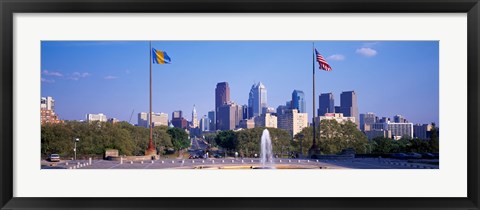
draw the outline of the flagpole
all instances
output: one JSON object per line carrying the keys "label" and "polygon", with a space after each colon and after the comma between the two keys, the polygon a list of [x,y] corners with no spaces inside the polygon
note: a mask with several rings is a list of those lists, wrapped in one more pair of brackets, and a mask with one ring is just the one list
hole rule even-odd
{"label": "flagpole", "polygon": [[315,146],[316,148],[316,131],[315,114],[315,103],[316,99],[315,88],[315,51],[314,42],[312,42],[312,67],[313,77],[312,75],[313,81],[313,109],[312,107],[313,113],[312,112],[313,118],[312,119],[313,125],[313,139],[312,150]]}
{"label": "flagpole", "polygon": [[149,96],[150,100],[149,107],[150,105],[149,118],[149,125],[150,131],[148,147],[145,153],[146,156],[154,156],[156,155],[156,151],[153,144],[153,139],[152,112],[152,53],[151,40],[149,43],[149,48],[150,56],[149,60],[150,70],[150,88],[149,86],[150,91],[150,95]]}
{"label": "flagpole", "polygon": [[315,110],[315,103],[316,99],[315,88],[315,51],[314,42],[312,42],[312,72],[313,92],[312,90],[313,94],[313,105],[312,109],[313,111],[312,115],[313,115],[312,119],[313,131],[313,139],[312,146],[309,151],[309,154],[310,156],[316,154],[317,149],[316,138],[316,130],[315,115],[316,117]]}

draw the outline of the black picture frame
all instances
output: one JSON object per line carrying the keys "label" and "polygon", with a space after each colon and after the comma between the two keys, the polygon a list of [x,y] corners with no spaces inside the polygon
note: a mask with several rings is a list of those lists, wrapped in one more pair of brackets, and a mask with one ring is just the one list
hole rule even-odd
{"label": "black picture frame", "polygon": [[[479,209],[479,160],[478,127],[479,63],[479,20],[480,6],[478,0],[410,0],[406,1],[394,0],[339,0],[335,1],[327,0],[253,0],[249,1],[233,0],[226,1],[216,0],[94,0],[87,1],[72,0],[0,0],[1,18],[1,54],[0,58],[1,70],[0,96],[1,100],[1,135],[0,154],[1,158],[0,173],[0,203],[1,209],[67,209],[71,208],[82,209]],[[13,102],[13,14],[18,13],[158,13],[164,13],[274,13],[435,13],[467,13],[468,39],[468,158],[468,196],[464,198],[279,198],[40,198],[13,197],[13,132],[13,112],[15,108]]]}

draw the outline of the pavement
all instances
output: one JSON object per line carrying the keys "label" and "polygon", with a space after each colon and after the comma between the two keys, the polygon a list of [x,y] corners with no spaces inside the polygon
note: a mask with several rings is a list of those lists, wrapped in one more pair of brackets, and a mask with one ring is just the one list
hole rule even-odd
{"label": "pavement", "polygon": [[[247,158],[243,159],[239,158],[221,158],[219,159],[211,158],[205,159],[163,159],[151,161],[126,161],[92,160],[91,165],[89,160],[63,161],[57,163],[53,163],[46,161],[41,161],[42,169],[130,169],[184,169],[207,168],[211,169],[218,168],[237,168],[232,166],[238,166],[238,168],[249,168],[251,166],[261,166],[260,158]],[[327,160],[305,159],[294,159],[276,158],[271,165],[285,166],[287,169],[289,165],[295,168],[307,168],[330,169],[439,169],[438,165],[422,163],[424,162],[417,163],[405,160],[400,160],[384,158],[358,158],[342,160]]]}

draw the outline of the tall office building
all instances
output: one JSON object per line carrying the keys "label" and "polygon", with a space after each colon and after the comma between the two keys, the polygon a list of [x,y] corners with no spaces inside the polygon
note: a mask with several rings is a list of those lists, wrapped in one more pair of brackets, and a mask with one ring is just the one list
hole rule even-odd
{"label": "tall office building", "polygon": [[238,127],[240,122],[243,118],[243,113],[242,106],[238,105],[234,103],[229,103],[227,104],[223,104],[225,105],[219,107],[217,114],[217,130],[233,130],[237,127]]}
{"label": "tall office building", "polygon": [[411,138],[413,138],[413,123],[387,123],[388,128],[386,129],[390,131],[391,131],[392,138],[396,140],[397,140],[404,137]]}
{"label": "tall office building", "polygon": [[194,104],[193,108],[192,113],[191,125],[190,126],[191,128],[195,128],[199,127],[199,123],[197,114],[196,109]]}
{"label": "tall office building", "polygon": [[353,91],[344,91],[343,93],[342,91],[340,98],[341,98],[340,105],[340,110],[343,115],[347,117],[355,117],[357,125],[358,126],[359,125],[358,121],[359,115],[358,110],[357,97],[356,93]]}
{"label": "tall office building", "polygon": [[334,108],[334,112],[337,113],[343,113],[341,111],[341,107],[339,106],[335,106]]}
{"label": "tall office building", "polygon": [[55,102],[53,98],[49,96],[47,97],[41,97],[41,105],[40,109],[41,113],[41,124],[50,123],[59,123],[62,121],[60,120],[59,120],[58,116],[55,112]]}
{"label": "tall office building", "polygon": [[[219,82],[221,83],[217,83],[215,91],[215,105],[216,119],[215,123],[217,127],[219,123],[219,119],[222,117],[220,113],[219,112],[219,108],[230,101],[230,90],[228,82]],[[217,130],[220,128],[216,128]]]}
{"label": "tall office building", "polygon": [[303,91],[299,90],[294,90],[292,93],[292,109],[297,109],[299,113],[306,113],[306,108],[305,95]]}
{"label": "tall office building", "polygon": [[200,120],[199,127],[202,132],[210,130],[209,129],[210,121],[208,117],[205,114]]}
{"label": "tall office building", "polygon": [[243,119],[248,119],[250,118],[248,109],[248,105],[243,105],[242,108],[243,115]]}
{"label": "tall office building", "polygon": [[209,111],[208,113],[208,117],[210,121],[209,130],[216,130],[216,122],[215,111]]}
{"label": "tall office building", "polygon": [[332,93],[322,93],[319,97],[319,101],[318,116],[325,116],[326,113],[340,113],[335,111],[334,101],[334,97]]}
{"label": "tall office building", "polygon": [[268,107],[267,106],[267,91],[265,86],[260,82],[252,85],[249,95],[248,103],[249,111],[249,117],[253,117],[258,116],[264,113],[264,108]]}
{"label": "tall office building", "polygon": [[298,133],[306,127],[308,127],[308,114],[306,113],[298,113],[298,110],[294,109],[287,109],[283,115],[279,115],[277,119],[277,124],[278,128],[288,131],[292,137]]}
{"label": "tall office building", "polygon": [[287,109],[292,109],[292,101],[290,100],[288,101],[286,101],[285,105]]}
{"label": "tall office building", "polygon": [[186,129],[188,125],[188,123],[186,119],[182,117],[182,111],[174,111],[172,114],[172,118],[171,122],[174,127],[179,128]]}
{"label": "tall office building", "polygon": [[394,118],[393,117],[395,123],[407,123],[408,121],[401,115],[395,115]]}
{"label": "tall office building", "polygon": [[363,131],[368,131],[372,128],[371,127],[370,125],[375,123],[377,122],[377,118],[375,114],[376,113],[369,112],[365,114],[360,114],[360,130]]}
{"label": "tall office building", "polygon": [[416,124],[413,126],[414,132],[414,138],[423,139],[427,139],[429,138],[427,134],[431,131],[432,127],[432,125],[430,124]]}
{"label": "tall office building", "polygon": [[276,110],[276,112],[277,116],[282,115],[284,114],[287,109],[288,109],[286,105],[279,105]]}

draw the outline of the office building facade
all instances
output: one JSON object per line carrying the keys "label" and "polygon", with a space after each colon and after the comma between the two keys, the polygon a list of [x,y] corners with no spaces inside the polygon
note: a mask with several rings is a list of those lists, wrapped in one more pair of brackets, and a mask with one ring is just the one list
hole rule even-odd
{"label": "office building facade", "polygon": [[278,128],[288,131],[289,133],[292,137],[298,133],[306,127],[308,127],[308,114],[306,113],[298,113],[298,110],[294,109],[288,109],[290,110],[286,110],[284,114],[278,116],[278,122],[277,124]]}
{"label": "office building facade", "polygon": [[267,106],[267,91],[265,85],[260,82],[256,84],[253,84],[250,90],[249,95],[248,101],[249,113],[249,117],[255,117],[260,115],[264,113],[264,108],[268,107]]}
{"label": "office building facade", "polygon": [[299,90],[294,90],[292,93],[292,109],[297,109],[299,113],[306,113],[306,106],[305,95],[303,91]]}
{"label": "office building facade", "polygon": [[334,97],[332,93],[322,93],[319,97],[319,107],[317,111],[318,115],[319,116],[323,116],[327,113],[340,113],[335,111],[334,101]]}

